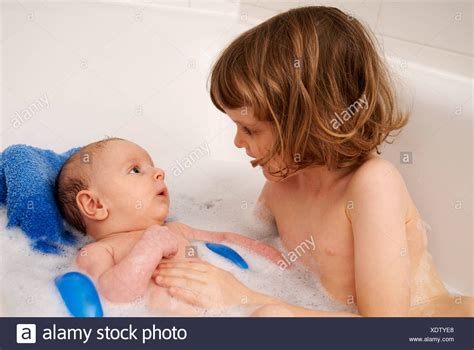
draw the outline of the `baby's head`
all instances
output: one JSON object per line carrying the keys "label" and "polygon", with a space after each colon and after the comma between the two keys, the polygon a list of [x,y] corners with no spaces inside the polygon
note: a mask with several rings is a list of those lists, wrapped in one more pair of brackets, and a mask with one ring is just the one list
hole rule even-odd
{"label": "baby's head", "polygon": [[370,34],[358,20],[335,8],[315,6],[294,9],[278,15],[243,33],[225,49],[213,67],[210,80],[210,95],[215,106],[230,117],[238,126],[234,142],[237,147],[246,149],[248,155],[256,159],[251,162],[253,166],[261,165],[267,179],[278,180],[301,169],[311,166],[324,166],[330,169],[350,167],[362,164],[392,133],[405,125],[407,120],[406,115],[398,110],[389,75]]}
{"label": "baby's head", "polygon": [[113,138],[92,143],[84,147],[69,158],[63,166],[56,180],[56,199],[61,212],[66,221],[81,232],[87,233],[97,240],[112,233],[145,229],[154,224],[163,224],[168,214],[169,206],[169,195],[164,182],[165,175],[163,170],[155,167],[148,153],[138,145],[123,139]]}

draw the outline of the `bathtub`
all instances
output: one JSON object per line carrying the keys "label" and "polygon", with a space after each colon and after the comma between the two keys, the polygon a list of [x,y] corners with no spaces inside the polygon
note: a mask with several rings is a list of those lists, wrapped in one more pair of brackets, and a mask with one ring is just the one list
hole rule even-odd
{"label": "bathtub", "polygon": [[[207,85],[210,66],[217,55],[233,37],[261,21],[237,2],[162,2],[140,1],[132,3],[124,1],[76,3],[71,1],[48,2],[7,1],[2,3],[2,113],[1,136],[3,149],[12,144],[21,143],[62,151],[109,136],[124,137],[142,145],[168,174],[167,181],[173,198],[177,200],[172,209],[183,222],[209,229],[246,231],[257,238],[265,238],[272,230],[256,229],[252,220],[243,220],[254,205],[264,179],[259,171],[251,168],[247,156],[233,146],[234,126],[210,102]],[[393,144],[383,148],[383,157],[393,162],[401,172],[424,219],[432,228],[429,235],[429,249],[443,279],[453,292],[472,295],[472,82],[469,77],[449,73],[400,58],[395,54],[387,57],[396,78],[401,100],[412,110],[410,123]],[[190,163],[185,161],[200,149],[208,149]],[[26,118],[18,118],[22,111],[30,108],[36,106]]]}

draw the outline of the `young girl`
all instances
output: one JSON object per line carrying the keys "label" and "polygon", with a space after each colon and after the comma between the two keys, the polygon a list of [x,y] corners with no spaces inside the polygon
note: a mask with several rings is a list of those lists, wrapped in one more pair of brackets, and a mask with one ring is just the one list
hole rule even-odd
{"label": "young girl", "polygon": [[[300,261],[319,275],[323,285],[334,298],[345,303],[355,303],[361,316],[465,316],[473,314],[473,297],[450,296],[437,273],[427,249],[426,232],[418,211],[397,169],[390,163],[378,157],[378,148],[407,123],[407,116],[398,109],[388,73],[367,30],[355,19],[335,8],[323,7],[305,7],[291,10],[274,17],[239,36],[224,51],[213,68],[211,79],[211,98],[216,107],[228,115],[238,125],[234,143],[253,158],[252,166],[260,166],[267,180],[260,197],[261,203],[274,218],[281,239],[287,250],[293,250],[306,240],[313,238],[317,246],[301,255]],[[228,273],[205,263],[166,263],[159,266],[159,285],[169,287],[169,292],[176,297],[198,306],[230,305],[240,303],[243,297],[251,305],[262,306],[255,315],[336,316],[356,315],[304,309],[249,290]]]}

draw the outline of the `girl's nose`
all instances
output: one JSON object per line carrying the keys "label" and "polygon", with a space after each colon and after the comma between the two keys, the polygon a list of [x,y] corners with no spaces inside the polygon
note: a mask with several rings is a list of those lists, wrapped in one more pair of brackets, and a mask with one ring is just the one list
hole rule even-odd
{"label": "girl's nose", "polygon": [[156,167],[154,176],[155,180],[161,180],[159,179],[164,180],[165,178],[165,173],[162,169],[158,168],[157,169]]}
{"label": "girl's nose", "polygon": [[234,139],[234,145],[238,148],[243,148],[245,146],[242,140],[239,135],[239,132],[237,132]]}

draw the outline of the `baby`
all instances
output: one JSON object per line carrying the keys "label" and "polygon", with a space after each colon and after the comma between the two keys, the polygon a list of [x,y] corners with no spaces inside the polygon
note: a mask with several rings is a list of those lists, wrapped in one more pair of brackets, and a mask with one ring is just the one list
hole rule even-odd
{"label": "baby", "polygon": [[78,267],[93,278],[101,295],[112,302],[132,302],[145,297],[150,308],[165,312],[188,314],[194,311],[189,305],[172,300],[166,289],[158,286],[151,281],[156,269],[161,260],[180,261],[192,259],[192,254],[186,255],[191,240],[201,240],[211,242],[227,241],[245,247],[275,261],[281,256],[278,251],[264,244],[237,234],[222,232],[212,232],[195,229],[179,222],[166,222],[170,202],[169,193],[164,181],[165,175],[163,170],[156,167],[146,151],[134,143],[119,138],[111,138],[87,145],[68,159],[63,166],[56,180],[56,198],[62,215],[70,225],[91,237],[94,241],[81,249],[76,260]]}

